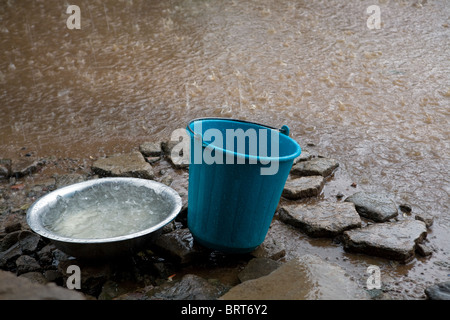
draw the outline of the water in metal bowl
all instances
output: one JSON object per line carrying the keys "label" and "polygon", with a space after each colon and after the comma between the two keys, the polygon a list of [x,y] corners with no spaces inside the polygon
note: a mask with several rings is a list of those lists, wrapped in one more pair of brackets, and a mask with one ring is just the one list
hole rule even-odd
{"label": "water in metal bowl", "polygon": [[110,257],[130,252],[141,247],[159,233],[160,229],[175,218],[181,209],[181,197],[172,189],[155,181],[133,178],[104,178],[79,183],[59,189],[46,195],[34,203],[27,212],[27,221],[33,231],[53,241],[58,248],[73,256],[83,258],[97,258]]}

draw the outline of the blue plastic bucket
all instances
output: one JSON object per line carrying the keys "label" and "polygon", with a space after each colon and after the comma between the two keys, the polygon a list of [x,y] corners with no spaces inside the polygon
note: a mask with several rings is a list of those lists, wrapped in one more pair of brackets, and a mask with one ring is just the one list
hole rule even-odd
{"label": "blue plastic bucket", "polygon": [[263,242],[268,231],[294,160],[302,151],[297,142],[289,137],[289,129],[286,125],[280,130],[260,124],[239,120],[216,118],[193,119],[186,128],[190,136],[189,188],[188,193],[188,226],[196,241],[209,248],[230,253],[244,253],[252,251]]}

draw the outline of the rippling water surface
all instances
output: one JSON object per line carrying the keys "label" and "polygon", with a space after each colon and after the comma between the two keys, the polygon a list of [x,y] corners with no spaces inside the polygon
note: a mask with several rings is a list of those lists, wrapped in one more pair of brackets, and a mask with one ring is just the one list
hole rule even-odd
{"label": "rippling water surface", "polygon": [[[445,230],[450,227],[449,127],[450,111],[450,6],[447,0],[319,1],[227,1],[223,0],[157,1],[132,0],[110,1],[75,1],[81,10],[81,30],[69,30],[66,26],[66,1],[27,1],[1,0],[0,5],[0,158],[15,157],[23,146],[37,155],[86,158],[130,150],[146,140],[166,138],[175,128],[183,128],[191,118],[209,116],[231,117],[256,121],[280,127],[286,123],[303,148],[312,143],[316,151],[339,160],[350,178],[366,190],[386,190],[396,194],[397,198],[437,217],[431,237],[442,251],[449,252],[450,240]],[[381,29],[369,29],[367,8],[374,4],[380,6]]]}

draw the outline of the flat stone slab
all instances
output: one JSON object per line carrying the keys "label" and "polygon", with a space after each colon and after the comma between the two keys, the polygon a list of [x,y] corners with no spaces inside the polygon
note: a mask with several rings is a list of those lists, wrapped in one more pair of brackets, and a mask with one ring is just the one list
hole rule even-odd
{"label": "flat stone slab", "polygon": [[353,204],[344,202],[320,202],[314,205],[302,204],[286,205],[281,207],[279,211],[280,219],[284,222],[300,229],[311,237],[333,237],[338,235],[349,229],[361,227],[361,220]]}
{"label": "flat stone slab", "polygon": [[331,175],[335,169],[340,165],[336,160],[329,158],[314,158],[307,161],[301,161],[294,165],[291,170],[291,174],[302,176],[315,176],[319,175],[325,177]]}
{"label": "flat stone slab", "polygon": [[397,205],[390,196],[383,193],[372,193],[360,191],[346,198],[345,201],[354,203],[356,209],[361,216],[372,220],[376,222],[384,222],[398,215]]}
{"label": "flat stone slab", "polygon": [[132,292],[126,293],[114,299],[118,300],[215,300],[223,294],[228,288],[218,283],[214,283],[193,274],[185,274],[182,279],[171,282],[167,282],[159,286],[150,285]]}
{"label": "flat stone slab", "polygon": [[344,232],[343,237],[344,247],[346,251],[364,253],[366,254],[404,262],[410,261],[414,256],[417,243],[419,243],[427,236],[427,230],[424,222],[416,220],[408,220],[399,222],[389,222],[371,225],[364,228],[346,231]]}
{"label": "flat stone slab", "polygon": [[278,268],[283,263],[267,258],[255,258],[251,260],[245,267],[238,275],[239,280],[242,282],[258,278],[269,274]]}
{"label": "flat stone slab", "polygon": [[157,157],[161,156],[162,152],[161,142],[144,142],[144,143],[140,145],[139,150],[144,156],[149,157]]}
{"label": "flat stone slab", "polygon": [[41,266],[39,264],[33,257],[27,255],[23,255],[16,259],[17,273],[17,275],[19,275],[30,272],[39,271],[41,270]]}
{"label": "flat stone slab", "polygon": [[150,164],[146,162],[143,156],[140,152],[136,151],[131,153],[115,155],[95,161],[92,167],[93,172],[100,176],[107,177],[132,177],[148,179],[153,179],[154,175],[153,170]]}
{"label": "flat stone slab", "polygon": [[16,160],[12,161],[10,171],[11,169],[11,176],[17,177],[17,178],[32,174],[33,173],[37,171],[38,169],[44,165],[44,163],[42,160],[34,158],[35,157],[26,157]]}
{"label": "flat stone slab", "polygon": [[291,179],[287,180],[283,191],[282,196],[288,199],[296,200],[309,197],[313,197],[319,195],[322,190],[325,183],[325,180],[323,176],[309,176],[307,177],[303,177]]}
{"label": "flat stone slab", "polygon": [[313,158],[312,157],[312,156],[308,151],[302,150],[300,155],[296,158],[294,160],[293,164],[297,164],[298,162],[307,161]]}
{"label": "flat stone slab", "polygon": [[286,252],[285,246],[281,240],[269,231],[265,238],[263,243],[254,250],[251,255],[256,258],[269,258],[273,260],[277,260],[285,256]]}
{"label": "flat stone slab", "polygon": [[45,285],[31,282],[30,280],[23,277],[16,277],[14,274],[0,270],[0,300],[85,300],[85,296],[75,290],[71,290],[56,286],[54,283]]}
{"label": "flat stone slab", "polygon": [[313,255],[304,255],[304,256],[290,260],[268,275],[255,279],[246,281],[232,288],[224,295],[219,299],[226,300],[344,300],[369,299],[366,293],[340,266],[329,263],[318,257]]}
{"label": "flat stone slab", "polygon": [[198,276],[191,274],[187,274],[178,282],[172,285],[168,284],[164,285],[156,290],[154,294],[149,298],[152,300],[216,300],[223,292],[223,288],[217,286]]}

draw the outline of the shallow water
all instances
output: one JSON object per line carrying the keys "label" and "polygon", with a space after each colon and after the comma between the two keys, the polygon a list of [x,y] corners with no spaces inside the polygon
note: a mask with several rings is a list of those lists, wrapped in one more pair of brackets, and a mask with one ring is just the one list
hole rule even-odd
{"label": "shallow water", "polygon": [[44,225],[51,231],[61,236],[78,239],[101,239],[125,236],[142,231],[156,225],[164,220],[171,209],[169,204],[153,190],[145,187],[139,187],[125,184],[105,183],[75,192],[71,197],[64,197],[58,196],[57,200],[44,217]]}
{"label": "shallow water", "polygon": [[426,281],[446,280],[450,271],[434,263],[448,258],[450,238],[446,230],[450,227],[449,127],[450,73],[450,7],[447,0],[379,0],[381,29],[369,29],[367,9],[374,1],[227,1],[223,0],[157,1],[132,0],[114,1],[78,1],[81,11],[81,30],[69,30],[66,26],[68,4],[63,1],[27,1],[1,0],[0,5],[0,158],[14,158],[27,152],[41,157],[53,155],[88,159],[135,148],[143,141],[165,139],[177,128],[184,128],[191,118],[209,116],[231,117],[255,121],[278,127],[286,124],[302,146],[339,160],[348,180],[357,183],[359,188],[370,191],[382,190],[394,193],[399,203],[405,202],[436,217],[434,225],[428,237],[437,250],[432,258],[408,265],[406,270],[400,269],[399,274],[421,277]]}

